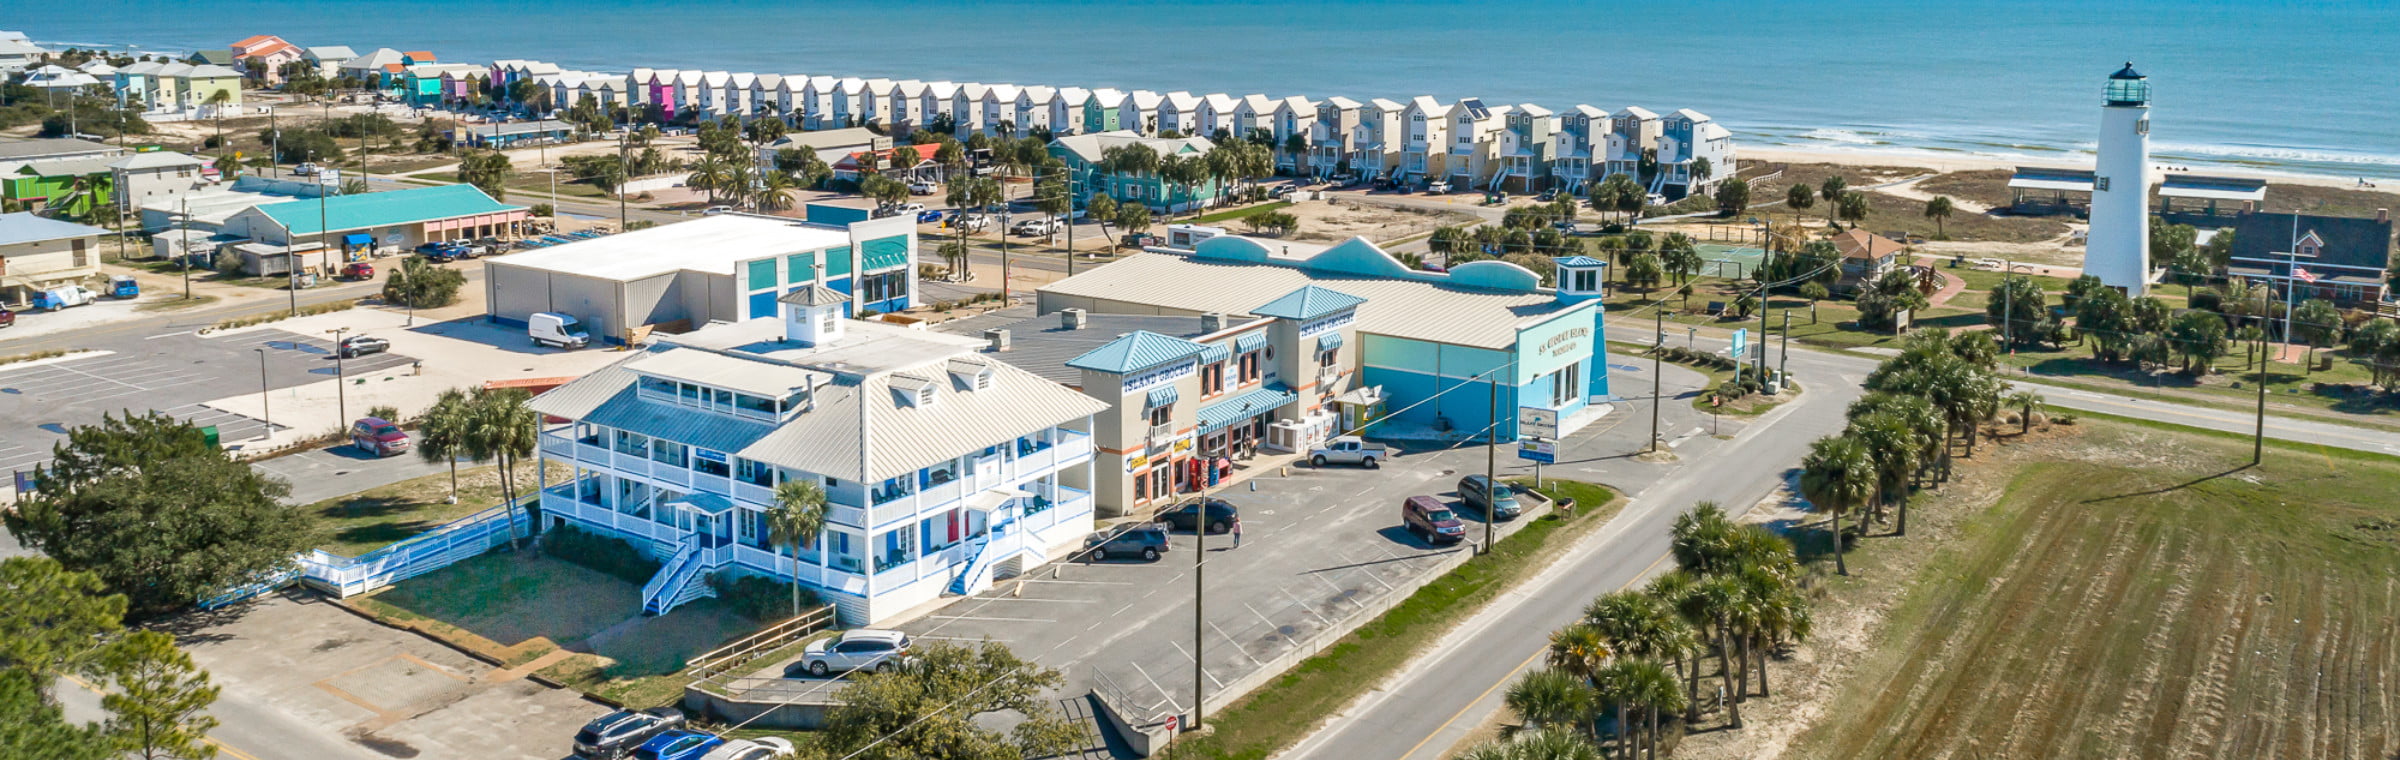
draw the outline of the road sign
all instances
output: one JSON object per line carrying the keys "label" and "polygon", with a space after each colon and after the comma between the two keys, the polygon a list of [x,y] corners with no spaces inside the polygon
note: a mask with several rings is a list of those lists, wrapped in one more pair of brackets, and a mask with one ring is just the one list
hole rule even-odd
{"label": "road sign", "polygon": [[1736,329],[1732,334],[1729,351],[1729,355],[1737,359],[1746,353],[1748,340],[1747,328]]}
{"label": "road sign", "polygon": [[1557,410],[1537,407],[1520,407],[1517,414],[1518,437],[1548,440],[1557,440],[1559,423]]}
{"label": "road sign", "polygon": [[1554,464],[1556,460],[1556,442],[1544,440],[1525,439],[1521,440],[1517,455],[1521,459],[1541,464]]}

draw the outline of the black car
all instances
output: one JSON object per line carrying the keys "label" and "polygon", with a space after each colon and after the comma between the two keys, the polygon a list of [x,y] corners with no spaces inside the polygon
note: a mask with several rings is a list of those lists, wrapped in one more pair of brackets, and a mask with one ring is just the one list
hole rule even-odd
{"label": "black car", "polygon": [[389,350],[390,342],[385,339],[364,335],[345,338],[337,347],[338,354],[344,358],[354,358],[365,354],[382,353]]}
{"label": "black car", "polygon": [[672,708],[662,707],[644,711],[617,711],[589,722],[576,734],[573,751],[574,757],[592,760],[614,760],[631,756],[633,750],[644,742],[665,732],[685,726],[686,716]]}
{"label": "black car", "polygon": [[1205,502],[1205,520],[1202,519],[1203,502],[1191,502],[1159,513],[1157,519],[1169,525],[1173,530],[1188,531],[1197,531],[1204,521],[1209,534],[1218,534],[1227,532],[1238,518],[1238,512],[1234,505],[1224,501],[1211,499]]}
{"label": "black car", "polygon": [[1112,529],[1088,535],[1085,544],[1092,560],[1106,560],[1113,556],[1120,557],[1138,556],[1147,561],[1157,561],[1169,547],[1169,536],[1165,529],[1154,523],[1119,525]]}

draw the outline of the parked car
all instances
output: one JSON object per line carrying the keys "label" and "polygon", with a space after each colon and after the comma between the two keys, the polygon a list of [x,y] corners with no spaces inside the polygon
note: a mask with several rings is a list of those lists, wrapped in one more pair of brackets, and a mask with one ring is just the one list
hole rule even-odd
{"label": "parked car", "polygon": [[0,327],[6,327],[13,326],[16,321],[16,313],[4,307],[0,307]]}
{"label": "parked car", "polygon": [[590,760],[617,760],[624,757],[638,746],[662,733],[685,726],[686,718],[681,712],[672,708],[663,707],[644,711],[621,710],[607,714],[586,724],[576,735],[573,748],[574,757]]}
{"label": "parked car", "polygon": [[991,223],[991,217],[977,213],[957,213],[952,216],[952,226],[969,232],[978,232],[989,227]]}
{"label": "parked car", "polygon": [[1293,185],[1286,184],[1277,186],[1270,190],[1268,194],[1270,198],[1279,199],[1287,197],[1297,188]]}
{"label": "parked car", "polygon": [[1235,506],[1222,500],[1210,499],[1205,502],[1205,520],[1203,516],[1204,502],[1188,502],[1179,507],[1161,512],[1156,518],[1176,530],[1198,531],[1204,522],[1208,533],[1215,534],[1227,532],[1238,518],[1238,511]]}
{"label": "parked car", "polygon": [[931,181],[920,179],[909,181],[908,186],[911,193],[917,195],[930,195],[939,191],[939,186]]}
{"label": "parked car", "polygon": [[945,217],[945,211],[937,209],[931,209],[921,212],[917,216],[917,222],[921,224],[936,223],[942,221]]}
{"label": "parked car", "polygon": [[1358,174],[1353,173],[1340,173],[1332,176],[1328,181],[1333,185],[1338,187],[1356,184],[1359,180]]}
{"label": "parked car", "polygon": [[1478,474],[1462,478],[1456,486],[1462,503],[1475,508],[1489,519],[1512,520],[1519,516],[1521,508],[1511,487],[1504,483],[1493,483],[1486,476]]}
{"label": "parked car", "polygon": [[1436,497],[1419,495],[1409,497],[1403,501],[1401,510],[1404,527],[1413,535],[1430,543],[1454,543],[1464,539],[1465,527],[1448,505]]}
{"label": "parked car", "polygon": [[915,214],[927,210],[927,207],[921,203],[909,202],[894,205],[892,208],[894,215],[903,214]]}
{"label": "parked car", "polygon": [[493,252],[493,249],[479,243],[457,242],[453,244],[460,257],[469,259],[478,258]]}
{"label": "parked car", "polygon": [[97,295],[88,289],[75,285],[71,285],[44,291],[35,292],[31,300],[34,308],[53,311],[90,304],[96,300]]}
{"label": "parked car", "polygon": [[304,162],[295,166],[291,172],[296,176],[311,176],[319,172],[319,167],[312,162]]}
{"label": "parked car", "polygon": [[548,345],[572,349],[582,348],[590,344],[590,333],[574,316],[560,313],[537,312],[530,315],[527,323],[529,337],[536,346]]}
{"label": "parked car", "polygon": [[391,344],[388,340],[371,336],[360,335],[343,339],[337,346],[337,353],[344,358],[353,358],[367,354],[382,353],[389,350]]}
{"label": "parked car", "polygon": [[760,737],[753,739],[737,739],[731,740],[708,752],[701,760],[777,760],[790,757],[796,752],[796,747],[788,740],[778,737]]}
{"label": "parked car", "polygon": [[1170,546],[1167,530],[1156,524],[1140,523],[1127,523],[1087,536],[1085,546],[1093,560],[1106,560],[1113,556],[1123,557],[1138,556],[1147,561],[1157,561]]}
{"label": "parked car", "polygon": [[1011,234],[1022,236],[1043,236],[1057,233],[1059,226],[1059,222],[1052,219],[1027,219],[1016,223],[1011,230]]}
{"label": "parked car", "polygon": [[641,760],[697,760],[725,741],[709,734],[685,730],[674,730],[657,735],[638,746],[632,756]]}
{"label": "parked car", "polygon": [[416,247],[413,251],[431,261],[444,262],[456,260],[464,255],[462,247],[454,243],[444,242],[427,242]]}
{"label": "parked car", "polygon": [[709,206],[703,212],[704,216],[720,215],[734,211],[733,207],[725,205]]}
{"label": "parked car", "polygon": [[883,673],[907,662],[911,641],[906,634],[896,631],[864,629],[843,632],[839,636],[813,642],[805,650],[802,658],[786,668],[785,677],[796,677],[802,672],[821,678],[833,672],[865,669]]}
{"label": "parked car", "polygon": [[398,455],[409,450],[409,439],[406,433],[395,424],[378,417],[364,417],[354,422],[350,432],[350,440],[353,446],[373,456],[381,457]]}
{"label": "parked car", "polygon": [[1451,186],[1449,182],[1445,180],[1436,180],[1428,183],[1426,192],[1429,194],[1445,194],[1450,192]]}
{"label": "parked car", "polygon": [[1324,467],[1330,464],[1355,464],[1370,469],[1378,469],[1381,462],[1389,458],[1388,447],[1382,444],[1366,442],[1357,436],[1338,436],[1328,441],[1326,445],[1312,450],[1309,459],[1313,466]]}
{"label": "parked car", "polygon": [[365,262],[354,262],[345,265],[340,272],[339,277],[346,280],[361,281],[373,279],[376,273],[372,264]]}
{"label": "parked car", "polygon": [[130,299],[137,298],[140,294],[139,284],[134,278],[128,275],[114,275],[110,277],[109,288],[109,293],[111,297],[119,299]]}

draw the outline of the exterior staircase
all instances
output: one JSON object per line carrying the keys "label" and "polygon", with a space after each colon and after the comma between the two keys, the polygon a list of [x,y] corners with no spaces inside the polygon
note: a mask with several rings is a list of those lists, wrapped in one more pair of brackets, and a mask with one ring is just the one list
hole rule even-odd
{"label": "exterior staircase", "polygon": [[715,590],[706,582],[697,537],[685,539],[677,551],[643,588],[643,614],[653,616],[662,615],[675,607],[698,598],[715,596]]}
{"label": "exterior staircase", "polygon": [[969,559],[946,589],[949,593],[964,596],[987,590],[991,585],[994,566],[1021,542],[1009,533],[1014,521],[1012,517],[992,524],[984,535],[975,537],[968,542],[967,551]]}

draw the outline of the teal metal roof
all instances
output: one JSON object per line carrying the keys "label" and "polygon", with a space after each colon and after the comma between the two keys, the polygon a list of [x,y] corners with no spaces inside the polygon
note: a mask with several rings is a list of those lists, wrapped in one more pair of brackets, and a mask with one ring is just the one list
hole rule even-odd
{"label": "teal metal roof", "polygon": [[724,496],[705,492],[694,492],[667,502],[671,505],[680,504],[689,506],[703,513],[713,515],[723,514],[734,509],[734,504]]}
{"label": "teal metal roof", "polygon": [[1579,255],[1573,257],[1557,260],[1556,265],[1561,266],[1584,267],[1605,266],[1606,262],[1586,256]]}
{"label": "teal metal roof", "polygon": [[1206,346],[1192,341],[1145,331],[1135,331],[1066,362],[1069,367],[1119,374],[1124,374],[1195,356],[1205,351]]}
{"label": "teal metal roof", "polygon": [[[372,228],[525,209],[496,201],[473,185],[458,184],[326,197],[321,210],[319,200],[313,199],[261,205],[256,208],[293,235],[311,235],[329,229],[337,231]],[[319,227],[320,210],[326,225]]]}
{"label": "teal metal roof", "polygon": [[1198,413],[1199,433],[1206,434],[1217,432],[1238,422],[1271,412],[1292,401],[1297,394],[1280,385],[1270,385],[1241,393],[1201,408]]}
{"label": "teal metal roof", "polygon": [[1314,285],[1309,285],[1250,310],[1254,315],[1294,320],[1309,320],[1351,308],[1363,303],[1366,299]]}

